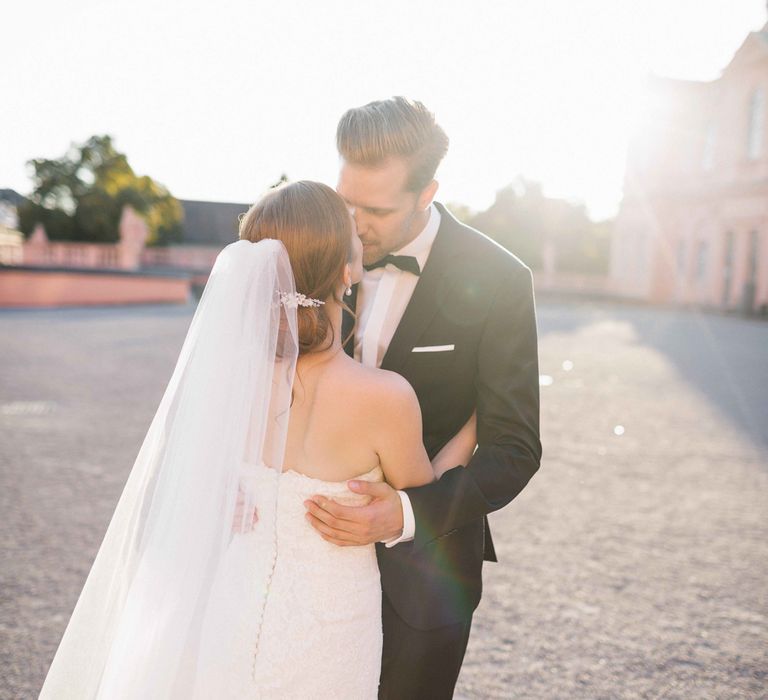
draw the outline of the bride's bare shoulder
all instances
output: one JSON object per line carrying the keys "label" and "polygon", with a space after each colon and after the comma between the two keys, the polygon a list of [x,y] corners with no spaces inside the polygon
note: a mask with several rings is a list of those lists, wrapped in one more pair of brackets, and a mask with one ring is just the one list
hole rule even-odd
{"label": "bride's bare shoulder", "polygon": [[401,375],[393,371],[363,366],[350,358],[350,362],[345,364],[344,369],[348,376],[348,380],[345,384],[348,391],[353,394],[362,404],[375,410],[384,405],[394,408],[418,405],[418,401],[414,390],[409,382]]}

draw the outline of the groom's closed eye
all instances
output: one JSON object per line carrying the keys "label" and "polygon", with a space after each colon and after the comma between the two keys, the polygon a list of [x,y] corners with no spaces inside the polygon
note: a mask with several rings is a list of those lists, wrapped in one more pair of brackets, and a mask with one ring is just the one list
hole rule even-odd
{"label": "groom's closed eye", "polygon": [[355,205],[344,199],[345,204],[350,211],[354,215],[355,211],[359,211],[371,216],[382,218],[394,213],[397,209],[392,208],[368,207],[359,205]]}
{"label": "groom's closed eye", "polygon": [[370,208],[362,207],[361,210],[370,215],[381,218],[386,216],[394,212],[394,209],[386,209]]}

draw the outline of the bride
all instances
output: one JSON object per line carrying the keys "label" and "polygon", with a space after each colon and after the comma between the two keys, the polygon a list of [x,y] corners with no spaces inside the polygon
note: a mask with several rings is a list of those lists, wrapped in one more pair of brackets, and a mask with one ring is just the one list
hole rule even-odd
{"label": "bride", "polygon": [[347,488],[348,479],[384,481],[399,489],[428,483],[449,466],[467,462],[475,443],[473,424],[460,432],[430,464],[422,443],[420,406],[410,385],[398,373],[361,366],[342,351],[341,324],[344,294],[362,275],[362,247],[342,198],[324,184],[302,181],[273,190],[251,208],[240,224],[240,239],[220,252],[191,324],[174,371],[139,453],[40,693],[40,699],[105,700],[267,698],[376,698],[381,662],[381,590],[374,546],[338,547],[325,541],[307,522],[304,501],[317,493],[347,505],[366,502]]}

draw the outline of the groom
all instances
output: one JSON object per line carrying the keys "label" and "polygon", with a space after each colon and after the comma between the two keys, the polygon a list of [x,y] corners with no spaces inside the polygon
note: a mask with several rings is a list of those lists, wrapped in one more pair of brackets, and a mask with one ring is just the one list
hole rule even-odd
{"label": "groom", "polygon": [[438,185],[433,176],[449,145],[445,134],[422,103],[397,97],[348,110],[339,121],[336,140],[342,162],[337,189],[352,211],[364,249],[365,274],[347,299],[357,318],[345,314],[344,334],[355,331],[344,349],[364,364],[395,371],[410,381],[418,396],[423,416],[423,441],[432,459],[477,410],[477,449],[468,463],[447,471],[438,482],[397,492],[385,483],[350,482],[351,489],[374,497],[368,506],[350,508],[319,499],[309,505],[311,522],[327,540],[342,546],[376,543],[383,590],[384,639],[380,699],[451,698],[468,642],[472,616],[481,596],[482,561],[497,561],[485,515],[506,505],[519,494],[540,465],[537,335],[531,271],[516,257],[479,232],[460,223],[443,205],[433,201]]}

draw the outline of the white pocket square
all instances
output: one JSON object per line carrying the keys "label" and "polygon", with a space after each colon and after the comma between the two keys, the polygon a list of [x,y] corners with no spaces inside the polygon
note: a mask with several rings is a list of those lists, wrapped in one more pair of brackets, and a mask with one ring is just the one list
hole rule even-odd
{"label": "white pocket square", "polygon": [[456,348],[454,344],[449,344],[445,345],[423,346],[413,348],[411,352],[441,352],[452,351]]}

